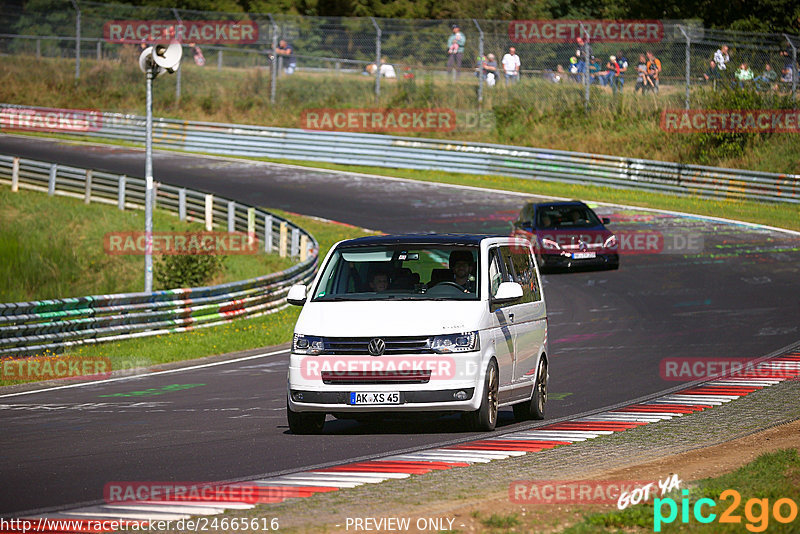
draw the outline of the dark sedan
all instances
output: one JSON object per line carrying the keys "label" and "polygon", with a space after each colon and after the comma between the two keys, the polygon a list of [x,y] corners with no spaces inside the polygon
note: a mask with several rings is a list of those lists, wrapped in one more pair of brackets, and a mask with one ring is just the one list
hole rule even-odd
{"label": "dark sedan", "polygon": [[610,222],[607,218],[599,218],[595,212],[581,201],[565,201],[561,202],[529,203],[522,208],[518,220],[513,223],[515,235],[524,236],[533,242],[537,260],[541,269],[562,269],[595,268],[618,269],[619,259],[617,237],[604,225]]}

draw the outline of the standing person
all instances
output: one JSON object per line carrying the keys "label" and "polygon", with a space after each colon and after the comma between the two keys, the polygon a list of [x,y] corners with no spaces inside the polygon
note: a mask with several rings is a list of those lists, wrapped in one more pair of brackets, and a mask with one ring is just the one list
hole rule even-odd
{"label": "standing person", "polygon": [[[575,54],[576,57],[584,60],[584,63],[588,63],[588,58],[591,58],[593,54],[591,46],[581,37],[578,37],[576,40],[577,48]],[[586,55],[588,57],[582,57]],[[583,53],[586,52],[586,54]]]}
{"label": "standing person", "polygon": [[638,63],[636,69],[637,75],[637,79],[636,84],[634,89],[634,93],[640,90],[643,95],[647,86],[647,63],[646,58],[644,54],[640,54]]}
{"label": "standing person", "polygon": [[516,50],[513,46],[509,48],[509,52],[504,55],[501,62],[503,66],[505,78],[505,84],[508,85],[510,79],[512,83],[514,83],[519,80],[519,76],[521,64],[520,57],[516,54]]}
{"label": "standing person", "polygon": [[192,51],[194,61],[197,65],[201,67],[205,65],[205,59],[203,54],[200,48],[194,43],[190,43],[189,46]]}
{"label": "standing person", "polygon": [[281,39],[278,46],[275,51],[276,55],[283,57],[285,62],[284,70],[287,75],[293,74],[296,68],[296,59],[293,46],[289,44],[285,39]]}
{"label": "standing person", "polygon": [[461,67],[463,56],[463,50],[466,40],[464,35],[457,24],[452,25],[452,33],[449,37],[447,43],[447,51],[448,55],[447,68],[448,73],[453,72],[454,79],[458,76],[458,71]]}
{"label": "standing person", "polygon": [[650,84],[655,92],[658,93],[659,89],[659,79],[662,68],[660,60],[656,57],[652,51],[647,51],[646,53],[648,61],[647,62],[647,75],[651,83]]}
{"label": "standing person", "polygon": [[714,56],[714,60],[717,66],[718,72],[727,71],[727,65],[730,61],[729,48],[727,45],[723,45],[715,52]]}
{"label": "standing person", "polygon": [[482,64],[482,71],[486,81],[487,85],[491,87],[495,86],[497,80],[498,72],[498,65],[496,57],[493,53],[489,53],[485,60]]}
{"label": "standing person", "polygon": [[754,76],[753,72],[749,67],[747,63],[742,63],[739,68],[735,74],[740,89],[744,89],[746,82],[749,82],[753,80]]}
{"label": "standing person", "polygon": [[703,78],[705,82],[710,82],[712,85],[712,90],[716,90],[717,82],[719,78],[719,72],[716,65],[716,63],[713,59],[709,61],[709,67],[707,71],[703,74]]}
{"label": "standing person", "polygon": [[624,52],[620,50],[617,55],[616,58],[619,69],[619,72],[616,79],[617,84],[620,91],[624,86],[624,76],[628,69],[629,64],[628,60],[624,54]]}

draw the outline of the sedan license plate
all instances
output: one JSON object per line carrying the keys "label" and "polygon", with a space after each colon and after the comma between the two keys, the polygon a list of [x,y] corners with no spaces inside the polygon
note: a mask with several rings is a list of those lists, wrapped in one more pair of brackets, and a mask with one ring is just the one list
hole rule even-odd
{"label": "sedan license plate", "polygon": [[575,259],[589,259],[597,257],[595,252],[577,252],[572,254],[572,258]]}
{"label": "sedan license plate", "polygon": [[388,404],[400,404],[400,396],[399,392],[351,392],[350,397],[350,405],[365,405]]}

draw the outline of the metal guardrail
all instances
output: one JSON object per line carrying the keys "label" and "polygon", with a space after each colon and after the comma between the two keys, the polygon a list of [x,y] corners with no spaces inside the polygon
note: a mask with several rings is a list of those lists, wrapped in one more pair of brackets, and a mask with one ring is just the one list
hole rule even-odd
{"label": "metal guardrail", "polygon": [[[318,256],[318,245],[314,237],[301,228],[274,214],[212,195],[159,183],[154,197],[157,207],[177,214],[180,218],[205,222],[206,230],[223,227],[229,231],[251,232],[263,240],[265,251],[298,258],[299,263],[283,271],[251,279],[213,286],[156,291],[152,293],[130,293],[0,304],[0,356],[20,357],[50,351],[57,352],[75,346],[131,338],[165,334],[218,325],[242,317],[253,317],[273,312],[286,305],[285,297],[291,285],[310,281],[315,272]],[[10,185],[13,192],[21,188],[80,198],[90,201],[116,205],[121,209],[143,209],[145,184],[142,179],[44,162],[0,155],[0,183]]]}
{"label": "metal guardrail", "polygon": [[[382,167],[447,171],[474,174],[505,175],[519,178],[633,189],[656,192],[705,197],[800,203],[800,176],[694,165],[624,157],[491,144],[344,132],[332,132],[162,119],[154,119],[154,146],[158,148],[225,155],[290,159]],[[81,132],[69,131],[70,135],[144,143],[145,117],[113,113],[102,113],[102,122],[98,130]],[[0,104],[0,124],[13,124],[14,107],[40,111],[44,108]]]}

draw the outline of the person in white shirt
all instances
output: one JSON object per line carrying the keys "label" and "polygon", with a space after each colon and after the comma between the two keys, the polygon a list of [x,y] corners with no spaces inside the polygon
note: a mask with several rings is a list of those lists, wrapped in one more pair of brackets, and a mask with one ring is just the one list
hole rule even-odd
{"label": "person in white shirt", "polygon": [[396,78],[396,72],[393,66],[387,63],[385,57],[381,57],[380,76],[391,79]]}
{"label": "person in white shirt", "polygon": [[718,71],[725,71],[727,63],[730,61],[730,57],[728,53],[729,49],[728,45],[724,45],[714,53],[714,60],[717,66]]}
{"label": "person in white shirt", "polygon": [[510,47],[508,52],[503,56],[502,61],[505,77],[505,82],[508,86],[509,80],[513,83],[519,80],[519,76],[521,64],[519,56],[516,53],[515,47]]}

